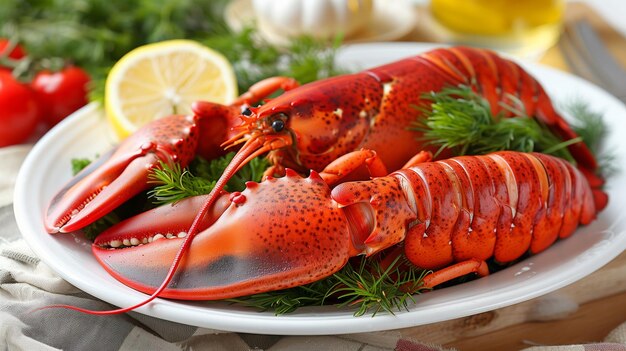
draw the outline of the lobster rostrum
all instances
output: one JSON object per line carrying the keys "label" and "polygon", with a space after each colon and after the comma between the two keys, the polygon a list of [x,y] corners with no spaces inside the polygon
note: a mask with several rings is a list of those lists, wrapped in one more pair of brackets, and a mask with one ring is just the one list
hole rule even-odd
{"label": "lobster rostrum", "polygon": [[[578,136],[555,110],[540,84],[515,63],[488,51],[463,47],[434,50],[420,55],[358,73],[326,79],[300,86],[288,78],[276,77],[258,83],[229,106],[197,101],[193,106],[194,116],[171,116],[152,122],[127,139],[106,157],[81,172],[52,199],[44,222],[50,233],[76,231],[148,187],[149,170],[165,163],[179,162],[183,168],[197,154],[211,158],[238,147],[238,151],[209,196],[153,210],[114,227],[100,236],[94,245],[94,252],[106,269],[130,286],[157,296],[172,278],[177,284],[164,290],[164,296],[188,299],[220,298],[245,294],[261,286],[268,291],[316,280],[343,265],[347,256],[362,252],[371,253],[402,240],[402,232],[413,226],[383,218],[383,214],[411,218],[411,224],[426,212],[412,200],[399,202],[386,211],[370,209],[396,204],[374,194],[370,202],[347,203],[345,190],[354,183],[341,184],[331,191],[331,186],[346,179],[367,179],[362,164],[366,165],[372,177],[386,176],[388,169],[400,169],[419,150],[425,149],[419,133],[409,128],[420,115],[423,94],[463,83],[487,98],[495,115],[512,99],[520,99],[529,116],[534,116],[565,141]],[[272,165],[267,171],[268,181],[261,184],[251,183],[243,193],[225,194],[223,188],[226,181],[252,158],[266,153]],[[596,187],[602,181],[592,177],[597,167],[595,158],[585,145],[579,142],[568,146],[579,167]],[[516,193],[510,187],[511,182],[500,179],[492,184],[506,184],[507,194],[547,199],[544,192],[532,191],[553,183],[533,181],[522,182],[518,176],[519,189]],[[472,204],[483,204],[464,186],[445,193]],[[394,175],[366,182],[386,195],[391,193],[382,183],[404,178]],[[430,194],[432,215],[456,222]],[[424,257],[437,258],[423,268],[440,268],[449,262],[434,251]],[[205,281],[209,271],[225,286],[204,288],[195,286]],[[563,167],[555,165],[562,177],[557,179],[576,187],[583,187],[577,176],[564,177]],[[317,205],[293,208],[284,203],[271,212],[272,202],[286,200]],[[592,190],[595,206],[600,210],[606,203],[606,197],[600,190]],[[306,251],[336,255],[342,259],[313,260]],[[283,94],[258,107],[251,106],[279,89],[286,90]],[[540,179],[539,156],[523,156],[529,159]],[[250,228],[250,217],[261,230],[254,238],[247,235]],[[473,215],[467,215],[474,231],[483,231]],[[342,239],[327,236],[330,227],[343,235]],[[277,255],[297,248],[303,258],[292,255]],[[535,214],[518,210],[511,217],[521,214],[534,219]],[[294,175],[310,171],[310,178],[300,179]],[[523,242],[517,230],[512,242]],[[507,251],[514,245],[495,243]],[[158,290],[153,289],[156,281],[165,281]],[[468,179],[459,176],[460,184],[467,185]],[[425,159],[422,153],[410,165]],[[460,172],[451,165],[445,172]],[[166,279],[162,268],[170,266]],[[517,167],[509,161],[497,163]],[[415,180],[406,175],[407,182],[413,184]],[[524,244],[514,247],[525,252]],[[287,174],[284,179],[270,178]],[[187,268],[177,272],[179,264]],[[412,243],[408,234],[405,245]],[[587,209],[586,216],[596,211]]]}
{"label": "lobster rostrum", "polygon": [[[243,192],[232,195],[223,195],[209,213],[204,229],[195,237],[172,282],[160,295],[167,298],[209,300],[236,297],[301,285],[319,280],[341,269],[352,255],[369,255],[403,242],[405,255],[416,266],[435,271],[424,279],[424,287],[429,288],[467,273],[489,274],[485,261],[491,257],[502,263],[511,262],[527,252],[537,253],[547,249],[556,239],[570,236],[580,224],[587,224],[595,218],[597,210],[592,189],[583,174],[563,159],[536,153],[499,152],[483,156],[466,156],[430,162],[423,155],[413,166],[367,181],[346,182],[332,188],[314,171],[305,179],[289,168],[284,178],[271,178],[260,183],[249,182]],[[97,237],[92,250],[105,269],[122,282],[143,292],[153,293],[161,283],[180,247],[180,240],[156,238],[142,224],[157,216],[168,220],[168,211],[196,209],[207,197],[199,197],[131,218]],[[134,240],[152,244],[116,249],[121,241]],[[191,223],[168,229],[173,234]]]}

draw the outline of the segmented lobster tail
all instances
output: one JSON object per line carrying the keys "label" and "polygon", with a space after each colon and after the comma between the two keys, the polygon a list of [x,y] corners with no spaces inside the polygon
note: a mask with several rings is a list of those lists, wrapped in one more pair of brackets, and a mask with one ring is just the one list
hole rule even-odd
{"label": "segmented lobster tail", "polygon": [[416,199],[411,206],[416,209],[417,219],[406,235],[405,244],[406,255],[415,265],[428,269],[438,269],[456,262],[472,260],[484,261],[493,255],[498,262],[511,262],[529,251],[534,254],[543,251],[558,239],[570,236],[580,224],[589,224],[595,217],[597,211],[590,186],[582,173],[562,159],[538,153],[499,152],[483,156],[467,156],[422,164],[393,173],[395,177],[407,180],[411,187],[405,187],[409,199]]}
{"label": "segmented lobster tail", "polygon": [[[517,106],[513,99],[520,99],[528,116],[533,116],[549,127],[552,132],[563,140],[570,140],[578,136],[564,119],[554,108],[549,98],[540,83],[514,62],[503,58],[491,51],[466,47],[454,47],[438,49],[419,55],[459,84],[465,84],[481,95],[489,102],[494,114],[502,113],[510,115],[507,110],[503,109],[503,105]],[[590,175],[594,174],[598,166],[595,157],[585,143],[579,142],[568,146],[569,150],[581,168],[587,170]]]}

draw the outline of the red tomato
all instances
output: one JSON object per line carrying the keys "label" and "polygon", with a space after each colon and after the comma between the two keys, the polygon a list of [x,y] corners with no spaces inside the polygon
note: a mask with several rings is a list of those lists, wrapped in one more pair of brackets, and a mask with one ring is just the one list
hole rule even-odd
{"label": "red tomato", "polygon": [[[20,45],[16,45],[13,49],[8,55],[9,58],[16,60],[22,59],[25,55],[25,51],[23,49]],[[10,42],[9,40],[4,38],[0,38],[0,57],[5,55],[6,48],[8,47]]]}
{"label": "red tomato", "polygon": [[53,126],[88,102],[88,85],[90,78],[87,73],[80,68],[73,66],[69,66],[59,72],[42,71],[38,73],[31,84],[32,88],[36,91],[40,102],[42,120],[46,122],[49,126]]}
{"label": "red tomato", "polygon": [[20,60],[26,56],[25,52],[20,45],[15,45],[11,51],[12,52],[6,53],[7,49],[10,44],[9,40],[4,38],[0,38],[0,58],[5,62],[0,62],[0,71],[11,72],[13,68],[12,68],[10,63],[5,61],[7,57],[11,60]]}
{"label": "red tomato", "polygon": [[8,72],[4,71],[0,71],[0,147],[7,146],[24,142],[35,131],[38,121],[38,104],[35,92],[31,90],[28,86],[19,82]]}

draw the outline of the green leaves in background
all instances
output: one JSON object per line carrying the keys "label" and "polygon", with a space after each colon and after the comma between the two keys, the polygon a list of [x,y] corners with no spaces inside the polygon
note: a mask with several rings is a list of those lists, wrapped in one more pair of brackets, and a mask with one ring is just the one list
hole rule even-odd
{"label": "green leaves in background", "polygon": [[0,36],[18,40],[35,59],[63,58],[87,70],[93,78],[92,99],[99,100],[103,99],[104,84],[109,68],[129,51],[144,44],[171,39],[184,38],[198,41],[221,52],[234,64],[240,91],[245,91],[254,83],[266,77],[278,75],[290,76],[303,83],[334,75],[339,72],[334,65],[334,52],[337,45],[331,45],[308,38],[299,38],[286,48],[278,48],[259,39],[252,28],[234,34],[224,22],[223,15],[228,0],[193,1],[189,0],[24,0],[10,0],[0,4]]}
{"label": "green leaves in background", "polygon": [[208,1],[172,0],[139,0],[135,1],[117,0],[25,0],[3,2],[0,6],[0,35],[18,38],[32,55],[41,58],[54,56],[66,58],[97,75],[99,69],[108,68],[131,49],[147,43],[176,38],[196,38],[224,34],[227,30],[221,15],[226,0]]}

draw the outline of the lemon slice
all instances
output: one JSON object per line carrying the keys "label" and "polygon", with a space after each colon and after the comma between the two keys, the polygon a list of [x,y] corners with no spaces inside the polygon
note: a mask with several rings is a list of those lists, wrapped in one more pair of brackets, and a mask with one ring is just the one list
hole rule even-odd
{"label": "lemon slice", "polygon": [[191,103],[198,100],[227,104],[237,97],[237,87],[235,75],[231,64],[218,52],[191,40],[170,40],[139,47],[129,52],[114,65],[107,78],[105,89],[105,113],[116,134],[122,139],[133,133],[141,126],[155,119],[174,114],[191,114]]}

